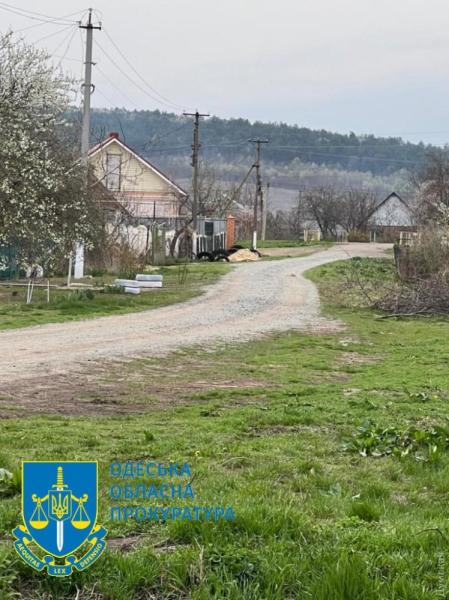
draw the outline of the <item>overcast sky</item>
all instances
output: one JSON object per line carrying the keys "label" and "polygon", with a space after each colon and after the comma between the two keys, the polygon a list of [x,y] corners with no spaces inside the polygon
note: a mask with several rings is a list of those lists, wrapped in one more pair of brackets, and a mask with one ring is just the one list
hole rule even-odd
{"label": "overcast sky", "polygon": [[[311,0],[220,0],[151,0],[95,0],[96,20],[101,19],[106,31],[95,31],[94,36],[108,56],[98,46],[94,47],[94,85],[93,106],[183,111],[171,103],[224,117],[242,117],[251,120],[278,121],[332,131],[400,135],[406,139],[441,144],[449,140],[449,3],[444,0]],[[1,9],[2,30],[27,28],[21,34],[56,56],[55,63],[66,53],[62,66],[80,78],[82,49],[80,33],[69,26],[31,20]],[[74,0],[5,0],[10,6],[56,17],[79,12],[68,19],[80,19],[86,6]],[[107,33],[145,81],[170,101],[170,108],[152,99],[125,77],[110,58],[149,94],[155,95],[126,64],[108,37]]]}

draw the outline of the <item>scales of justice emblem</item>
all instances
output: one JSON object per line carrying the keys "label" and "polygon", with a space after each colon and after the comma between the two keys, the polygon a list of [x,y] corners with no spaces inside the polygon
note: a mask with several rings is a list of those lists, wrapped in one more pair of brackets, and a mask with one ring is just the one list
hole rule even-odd
{"label": "scales of justice emblem", "polygon": [[[17,540],[14,545],[21,558],[31,566],[41,572],[47,566],[48,574],[56,576],[66,576],[71,574],[74,568],[82,570],[88,567],[99,558],[106,546],[104,539],[107,533],[104,528],[96,523],[97,515],[97,463],[93,461],[38,462],[24,461],[22,473],[22,514],[24,525],[20,525],[12,532]],[[34,544],[47,554],[42,558],[38,558],[34,552]],[[85,545],[85,553],[78,560],[73,553],[78,550]]]}

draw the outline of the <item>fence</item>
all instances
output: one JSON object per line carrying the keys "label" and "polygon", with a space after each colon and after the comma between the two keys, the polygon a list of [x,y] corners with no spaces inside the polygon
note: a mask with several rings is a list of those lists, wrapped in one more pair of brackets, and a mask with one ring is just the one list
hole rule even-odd
{"label": "fence", "polygon": [[304,230],[304,240],[305,242],[312,241],[320,241],[321,239],[321,231],[319,230]]}
{"label": "fence", "polygon": [[221,249],[226,249],[226,232],[220,232],[222,233],[215,234],[211,236],[201,235],[197,235],[197,249],[196,253],[197,255],[201,252],[210,252]]}
{"label": "fence", "polygon": [[415,232],[409,231],[401,231],[400,230],[399,245],[403,246],[407,246],[412,245],[415,241],[419,235]]}

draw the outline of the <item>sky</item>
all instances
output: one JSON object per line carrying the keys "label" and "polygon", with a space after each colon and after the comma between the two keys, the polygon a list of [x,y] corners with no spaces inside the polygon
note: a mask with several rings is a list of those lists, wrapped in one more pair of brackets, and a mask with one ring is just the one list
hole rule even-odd
{"label": "sky", "polygon": [[[449,2],[442,0],[317,0],[305,2],[294,0],[189,0],[126,0],[95,0],[93,19],[102,23],[102,31],[94,30],[93,107],[161,110],[180,113],[195,110],[223,117],[286,123],[344,133],[392,135],[416,142],[443,144],[449,141]],[[87,18],[87,6],[75,0],[0,0],[1,32],[11,29],[52,54],[54,62],[81,80],[83,43],[76,21]],[[36,19],[64,17],[68,20],[47,23],[20,16],[10,11],[23,12]]]}

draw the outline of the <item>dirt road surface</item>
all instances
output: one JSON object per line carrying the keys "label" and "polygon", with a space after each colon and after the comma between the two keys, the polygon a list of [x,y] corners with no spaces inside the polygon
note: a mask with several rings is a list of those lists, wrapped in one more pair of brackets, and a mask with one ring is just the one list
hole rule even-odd
{"label": "dirt road surface", "polygon": [[282,260],[240,264],[202,296],[187,302],[145,312],[58,324],[52,324],[20,329],[0,331],[1,362],[0,367],[0,392],[10,384],[22,383],[24,388],[40,377],[78,372],[91,361],[102,359],[128,359],[141,356],[152,357],[190,346],[213,347],[227,343],[242,342],[274,332],[296,330],[331,331],[342,326],[320,315],[320,302],[315,285],[303,277],[304,271],[328,262],[355,256],[382,256],[388,246],[379,244],[342,244],[310,256]]}

